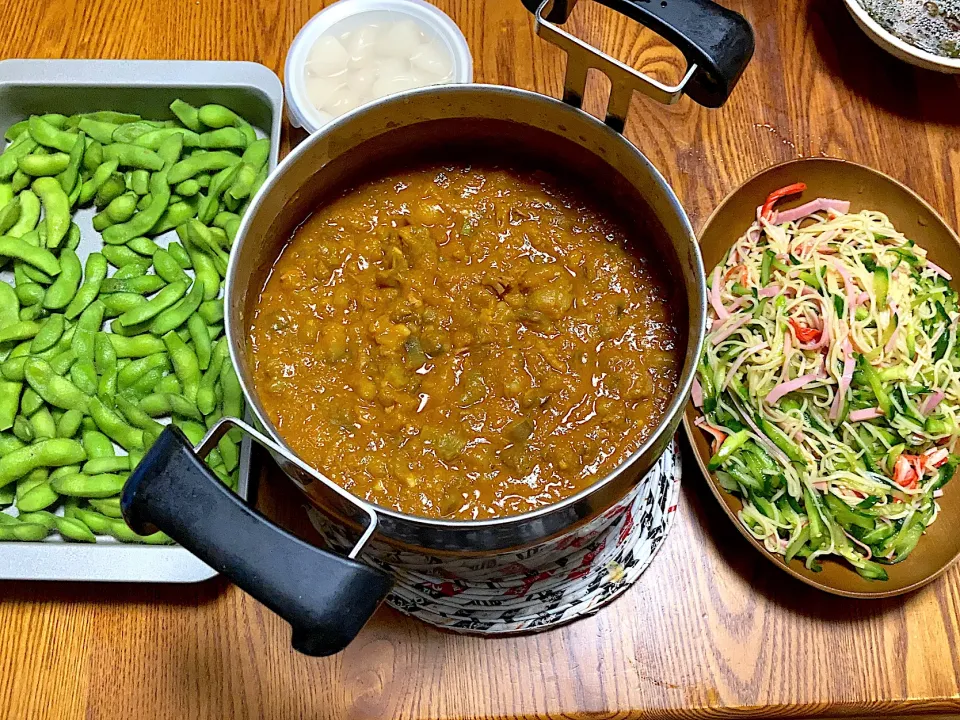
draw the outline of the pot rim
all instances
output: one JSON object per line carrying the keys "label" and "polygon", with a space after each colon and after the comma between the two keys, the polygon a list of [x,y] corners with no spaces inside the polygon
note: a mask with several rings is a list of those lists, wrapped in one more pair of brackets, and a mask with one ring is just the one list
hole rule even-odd
{"label": "pot rim", "polygon": [[[665,199],[682,224],[695,261],[701,317],[706,318],[706,281],[701,253],[692,224],[672,188],[651,161],[626,137],[587,112],[550,96],[532,91],[500,85],[475,83],[466,85],[454,84],[432,86],[405,91],[360,107],[335,119],[307,138],[283,158],[251,201],[238,229],[236,245],[242,245],[252,220],[279,181],[320,138],[349,124],[362,123],[366,115],[389,113],[390,106],[432,94],[448,95],[453,103],[458,96],[476,93],[500,93],[513,95],[530,102],[552,105],[554,110],[592,121],[599,132],[605,133],[607,142],[620,143],[646,166],[652,177],[662,189]],[[642,456],[650,451],[674,419],[682,416],[695,377],[696,359],[684,362],[676,391],[655,429],[640,447],[608,473],[578,492],[559,501],[520,514],[477,520],[452,520],[408,514],[370,502],[348,491],[327,477],[320,468],[314,468],[325,484],[340,495],[347,494],[355,505],[366,512],[375,512],[378,516],[427,527],[459,530],[488,529],[527,523],[574,505],[613,482]],[[299,458],[268,419],[262,416],[256,403],[251,400],[256,397],[255,387],[248,387],[243,377],[237,373],[249,410],[268,436],[293,455]],[[232,325],[231,312],[227,312],[223,323],[233,367],[242,367],[235,333],[245,331]],[[234,250],[230,256],[224,287],[224,303],[229,309],[234,276],[242,253]],[[697,328],[690,324],[687,329],[688,347],[690,334],[695,334],[695,351],[690,357],[699,359],[705,335],[705,325],[702,321]],[[688,321],[696,315],[696,308],[687,304]]]}

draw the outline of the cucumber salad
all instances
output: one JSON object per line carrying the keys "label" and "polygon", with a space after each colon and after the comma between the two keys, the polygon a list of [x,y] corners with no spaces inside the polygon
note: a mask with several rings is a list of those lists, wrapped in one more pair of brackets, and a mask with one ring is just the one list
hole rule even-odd
{"label": "cucumber salad", "polygon": [[957,342],[958,294],[949,286],[950,274],[927,259],[925,250],[896,230],[884,214],[874,211],[850,212],[850,202],[820,198],[793,209],[776,212],[777,201],[806,190],[801,182],[773,192],[757,213],[757,219],[708,277],[709,326],[692,398],[703,414],[695,423],[714,439],[709,467],[724,489],[742,498],[741,523],[770,551],[790,561],[797,557],[816,572],[823,557],[841,558],[866,579],[887,580],[885,565],[900,562],[910,554],[938,513],[938,500],[960,461],[953,453],[960,430],[960,349]]}

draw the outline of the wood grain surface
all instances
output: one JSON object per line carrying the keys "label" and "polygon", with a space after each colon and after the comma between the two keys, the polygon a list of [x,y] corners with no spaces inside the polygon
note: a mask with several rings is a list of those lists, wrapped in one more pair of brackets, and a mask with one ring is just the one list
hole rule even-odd
{"label": "wood grain surface", "polygon": [[[594,617],[539,635],[492,640],[445,634],[383,608],[346,652],[329,659],[308,659],[290,650],[288,626],[223,580],[183,588],[80,584],[0,583],[0,718],[117,719],[134,718],[347,718],[856,717],[960,714],[960,569],[909,597],[867,604],[826,596],[774,571],[731,527],[688,460],[679,518],[664,548],[634,588]],[[766,165],[801,156],[836,156],[863,162],[903,180],[933,204],[955,228],[960,220],[958,113],[960,90],[954,78],[914,70],[877,49],[859,32],[838,0],[725,0],[750,20],[757,33],[757,53],[735,94],[721,110],[706,110],[686,100],[670,108],[636,98],[626,133],[668,178],[698,228],[725,194]],[[287,46],[303,23],[324,3],[292,0],[112,0],[8,0],[0,14],[0,49],[3,57],[63,57],[237,59],[258,61],[281,73]],[[539,40],[519,0],[437,0],[464,30],[474,55],[476,81],[513,85],[559,96],[564,60],[561,53]],[[569,24],[575,33],[632,64],[667,78],[680,73],[677,54],[634,24],[584,0]],[[261,508],[290,527],[304,531],[303,500],[269,467],[261,486]],[[602,82],[592,80],[586,107],[600,111]]]}

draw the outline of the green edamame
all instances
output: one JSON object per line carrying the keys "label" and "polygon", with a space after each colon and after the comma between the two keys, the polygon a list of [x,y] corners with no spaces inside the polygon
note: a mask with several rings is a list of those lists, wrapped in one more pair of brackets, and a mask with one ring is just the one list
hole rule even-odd
{"label": "green edamame", "polygon": [[202,421],[202,416],[196,405],[185,397],[176,393],[155,392],[141,399],[138,406],[148,415],[152,417],[164,417],[172,415],[177,415],[198,421]]}
{"label": "green edamame", "polygon": [[59,129],[40,116],[35,115],[28,118],[28,130],[34,141],[41,145],[67,153],[71,150],[77,137],[75,133],[67,132]]}
{"label": "green edamame", "polygon": [[8,232],[19,220],[21,213],[21,204],[18,196],[6,203],[0,210],[0,235],[8,234]]}
{"label": "green edamame", "polygon": [[239,163],[241,158],[233,152],[223,150],[217,151],[206,151],[196,152],[190,156],[176,163],[169,172],[167,179],[170,184],[176,185],[201,173],[220,170]]}
{"label": "green edamame", "polygon": [[4,524],[0,525],[0,540],[5,541],[14,541],[37,542],[46,538],[49,532],[44,525],[23,523],[18,522],[15,524]]}
{"label": "green edamame", "polygon": [[[100,430],[106,435],[127,450],[143,448],[143,431],[128,424],[113,410],[109,408],[98,398],[94,397],[90,402],[90,414]],[[2,463],[5,458],[0,460],[0,483],[2,483]]]}
{"label": "green edamame", "polygon": [[79,432],[84,415],[81,411],[73,409],[64,412],[56,423],[56,436],[63,438],[72,438]]}
{"label": "green edamame", "polygon": [[185,280],[180,280],[172,283],[163,288],[146,303],[120,316],[119,321],[121,325],[134,326],[152,319],[161,312],[181,299],[186,291],[189,283]]}
{"label": "green edamame", "polygon": [[69,151],[69,161],[67,167],[56,177],[63,191],[69,195],[73,190],[77,183],[86,146],[85,135],[83,133],[74,136],[74,140],[73,145]]}
{"label": "green edamame", "polygon": [[148,302],[145,296],[133,293],[118,292],[102,296],[99,301],[104,305],[105,311],[105,317],[116,317],[131,309]]}
{"label": "green edamame", "polygon": [[212,351],[212,344],[209,330],[207,325],[203,318],[196,312],[188,320],[187,326],[191,338],[194,344],[194,348],[201,371],[208,369]]}
{"label": "green edamame", "polygon": [[88,458],[92,459],[94,458],[115,457],[115,450],[112,441],[105,435],[97,430],[88,430],[83,432],[82,437],[82,445]]}
{"label": "green edamame", "polygon": [[96,538],[89,528],[80,521],[74,518],[55,516],[55,526],[57,531],[63,538],[77,542],[87,542],[91,543],[96,542]]}
{"label": "green edamame", "polygon": [[61,252],[59,260],[61,271],[54,282],[47,289],[43,302],[43,307],[52,310],[57,310],[65,308],[75,296],[78,290],[82,276],[82,267],[81,262],[75,251],[69,249],[65,249]]}
{"label": "green edamame", "polygon": [[52,347],[57,343],[64,333],[66,324],[64,316],[60,314],[54,314],[42,322],[39,331],[33,338],[30,347],[31,354],[38,354]]}
{"label": "green edamame", "polygon": [[118,163],[116,159],[103,162],[97,166],[91,177],[87,181],[83,183],[78,200],[81,205],[85,205],[94,199],[100,189],[114,174],[118,167]]}
{"label": "green edamame", "polygon": [[0,330],[0,343],[31,339],[36,336],[40,329],[40,324],[33,321],[21,321],[11,324]]}
{"label": "green edamame", "polygon": [[199,113],[197,109],[182,100],[177,99],[170,104],[170,109],[185,127],[193,131],[198,133],[203,130],[203,126],[199,119]]}
{"label": "green edamame", "polygon": [[166,249],[182,269],[191,269],[193,266],[189,255],[181,244],[176,242],[170,242]]}
{"label": "green edamame", "polygon": [[157,274],[169,283],[180,282],[185,281],[189,283],[190,279],[180,265],[169,251],[164,249],[159,249],[153,256],[153,265]]}
{"label": "green edamame", "polygon": [[176,185],[174,189],[177,194],[183,197],[191,197],[199,193],[200,189],[199,183],[196,179],[191,178]]}
{"label": "green edamame", "polygon": [[203,300],[204,294],[204,288],[199,282],[195,281],[190,290],[182,299],[156,316],[150,324],[149,331],[154,335],[163,335],[183,325],[193,313],[197,311]]}
{"label": "green edamame", "polygon": [[113,396],[116,392],[118,371],[117,362],[118,358],[112,343],[106,333],[98,332],[95,338],[95,352],[94,365],[99,377],[97,388],[97,395],[102,398]]}
{"label": "green edamame", "polygon": [[[44,214],[44,225],[46,229],[46,247],[51,248],[56,248],[60,246],[70,227],[71,221],[69,199],[58,182],[54,178],[46,177],[36,178],[31,189],[40,199]],[[40,268],[51,275],[56,274]]]}
{"label": "green edamame", "polygon": [[96,475],[87,475],[83,473],[77,473],[59,477],[51,480],[50,485],[58,494],[84,498],[104,498],[113,496],[121,492],[126,479],[124,475],[108,473]]}
{"label": "green edamame", "polygon": [[161,378],[157,383],[154,389],[153,393],[182,395],[182,387],[179,381],[174,374],[169,374]]}
{"label": "green edamame", "polygon": [[93,458],[89,459],[82,467],[82,473],[89,475],[95,475],[107,473],[128,473],[132,468],[130,464],[129,456],[109,456]]}
{"label": "green edamame", "polygon": [[106,277],[108,268],[106,259],[102,253],[94,252],[87,256],[83,274],[83,283],[79,288],[73,298],[66,307],[64,314],[67,319],[74,319],[84,311],[96,298],[100,291],[101,284]]}
{"label": "green edamame", "polygon": [[29,177],[52,177],[64,171],[70,163],[70,156],[65,153],[55,153],[46,155],[33,154],[20,157],[17,161],[17,166],[19,170]]}
{"label": "green edamame", "polygon": [[95,120],[88,117],[80,118],[78,128],[102,145],[110,145],[113,141],[112,136],[118,126],[112,123]]}
{"label": "green edamame", "polygon": [[[167,181],[167,171],[155,172],[150,181],[150,195],[152,199],[149,206],[135,215],[128,221],[107,228],[103,233],[103,241],[112,244],[123,244],[135,237],[147,234],[160,218],[167,207],[170,197],[170,190]],[[170,139],[176,139],[175,135]]]}
{"label": "green edamame", "polygon": [[194,351],[174,332],[169,332],[163,336],[163,341],[168,351],[176,375],[183,387],[183,394],[189,401],[195,401],[200,379],[200,371],[198,359]]}
{"label": "green edamame", "polygon": [[60,273],[60,266],[55,256],[47,249],[33,246],[22,238],[15,238],[3,235],[0,239],[0,257],[14,258],[22,261],[50,276],[54,276]]}
{"label": "green edamame", "polygon": [[0,458],[0,488],[26,475],[37,468],[46,467],[58,467],[78,463],[86,460],[86,454],[81,444],[74,440],[59,438],[54,438],[20,448],[12,451]]}
{"label": "green edamame", "polygon": [[18,162],[20,158],[26,156],[37,148],[38,144],[28,134],[23,136],[8,147],[0,155],[0,181],[4,181],[8,180],[19,171]]}
{"label": "green edamame", "polygon": [[38,411],[33,414],[29,419],[30,424],[33,429],[33,435],[35,439],[47,439],[57,437],[56,426],[56,422],[49,410],[45,407],[41,407]]}
{"label": "green edamame", "polygon": [[89,173],[93,173],[103,163],[103,147],[101,143],[95,140],[91,139],[85,151],[82,164],[84,169]]}
{"label": "green edamame", "polygon": [[164,352],[166,348],[163,340],[150,334],[143,334],[130,337],[125,337],[111,334],[110,337],[119,358],[140,358]]}
{"label": "green edamame", "polygon": [[34,430],[28,419],[23,415],[17,415],[14,421],[12,431],[16,437],[25,443],[31,443],[34,439]]}
{"label": "green edamame", "polygon": [[126,246],[138,254],[152,258],[160,248],[154,241],[149,238],[144,236],[140,236],[132,239],[126,243]]}
{"label": "green edamame", "polygon": [[55,530],[57,516],[50,512],[45,510],[41,510],[30,512],[23,512],[21,508],[16,520],[22,523],[43,525],[50,531]]}
{"label": "green edamame", "polygon": [[107,245],[101,249],[101,252],[110,264],[116,267],[121,268],[131,264],[138,264],[142,265],[146,268],[150,266],[150,260],[139,255],[124,245]]}
{"label": "green edamame", "polygon": [[150,233],[154,235],[158,235],[168,231],[191,219],[196,215],[200,203],[201,195],[195,195],[187,199],[170,203],[151,230]]}
{"label": "green edamame", "polygon": [[45,509],[57,502],[59,495],[54,489],[51,483],[45,481],[32,488],[21,497],[17,501],[16,505],[19,511],[26,513],[40,511]]}
{"label": "green edamame", "polygon": [[[129,143],[119,142],[104,146],[104,160],[116,159],[121,167],[159,171],[163,166],[163,161],[155,151]],[[125,126],[120,126],[119,131]]]}
{"label": "green edamame", "polygon": [[119,172],[113,172],[100,186],[96,192],[94,203],[98,209],[103,209],[114,199],[124,193],[126,189],[123,177]]}
{"label": "green edamame", "polygon": [[71,381],[54,373],[52,368],[48,362],[39,358],[31,358],[24,364],[24,373],[27,384],[46,402],[53,406],[67,410],[74,409],[83,412],[87,412],[89,397],[83,392]]}
{"label": "green edamame", "polygon": [[151,294],[163,288],[167,284],[159,275],[145,275],[141,276],[117,279],[115,276],[104,280],[101,286],[101,293],[108,294],[118,292],[130,292],[137,293],[142,295]]}
{"label": "green edamame", "polygon": [[222,105],[216,104],[207,104],[198,108],[198,116],[199,122],[208,127],[216,129],[234,126],[241,122],[241,118],[231,110]]}
{"label": "green edamame", "polygon": [[136,210],[136,206],[138,199],[136,194],[130,192],[121,195],[110,202],[103,211],[113,224],[125,222],[131,218]]}
{"label": "green edamame", "polygon": [[246,134],[237,128],[231,127],[225,127],[205,132],[199,135],[199,146],[208,150],[230,149],[234,148],[243,149],[247,147],[248,142]]}
{"label": "green edamame", "polygon": [[20,210],[20,214],[15,224],[6,231],[6,235],[11,237],[18,238],[35,229],[40,219],[41,207],[40,199],[31,189],[25,189],[18,195]]}
{"label": "green edamame", "polygon": [[152,150],[158,150],[163,141],[172,134],[180,134],[182,137],[183,147],[192,148],[201,146],[201,142],[202,136],[195,132],[186,128],[174,127],[176,128],[169,128],[155,129],[138,136],[133,142],[135,145],[148,148]]}
{"label": "green edamame", "polygon": [[199,307],[197,312],[205,322],[209,325],[217,323],[223,320],[224,316],[224,312],[222,299],[217,299],[204,302]]}
{"label": "green edamame", "polygon": [[92,498],[88,500],[89,504],[99,512],[107,517],[117,519],[122,519],[122,514],[119,497],[98,499]]}
{"label": "green edamame", "polygon": [[75,327],[74,334],[72,339],[71,346],[78,361],[92,362],[94,357],[94,341],[95,333],[99,331],[103,323],[104,307],[102,302],[94,301],[82,313]]}
{"label": "green edamame", "polygon": [[149,415],[142,410],[138,404],[134,403],[122,396],[115,397],[115,405],[125,419],[133,426],[149,432],[154,435],[158,435],[163,430],[163,426],[158,423]]}

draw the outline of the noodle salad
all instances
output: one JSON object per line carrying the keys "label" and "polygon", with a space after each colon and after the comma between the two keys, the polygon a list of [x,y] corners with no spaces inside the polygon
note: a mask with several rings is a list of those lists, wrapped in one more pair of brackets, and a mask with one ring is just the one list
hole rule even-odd
{"label": "noodle salad", "polygon": [[960,431],[960,346],[957,341],[958,294],[949,287],[950,275],[926,258],[926,252],[896,230],[886,216],[873,210],[850,214],[848,202],[820,198],[794,209],[776,212],[777,201],[807,189],[800,183],[772,192],[753,223],[708,278],[710,309],[708,334],[691,396],[703,414],[695,424],[714,438],[709,468],[723,488],[742,497],[741,523],[769,552],[804,560],[808,569],[818,571],[820,557],[839,556],[866,579],[887,580],[884,566],[907,558],[939,511],[937,500],[960,461],[952,452]]}

